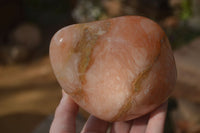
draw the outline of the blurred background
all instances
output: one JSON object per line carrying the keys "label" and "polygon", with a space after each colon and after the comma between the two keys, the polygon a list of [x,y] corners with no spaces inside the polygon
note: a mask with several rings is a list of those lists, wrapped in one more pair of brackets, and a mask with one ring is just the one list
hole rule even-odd
{"label": "blurred background", "polygon": [[[200,43],[200,0],[60,0],[59,2],[56,0],[1,0],[0,3],[0,90],[0,133],[48,133],[49,127],[52,120],[55,109],[58,104],[61,97],[61,89],[54,76],[50,64],[48,54],[49,45],[51,38],[56,31],[63,27],[71,24],[87,22],[126,15],[138,15],[145,16],[157,22],[165,31],[168,36],[174,51],[178,72],[178,79],[175,91],[170,98],[167,118],[165,128],[165,133],[200,133]],[[77,120],[78,128],[77,132],[80,132],[81,127],[87,115],[81,110]]]}

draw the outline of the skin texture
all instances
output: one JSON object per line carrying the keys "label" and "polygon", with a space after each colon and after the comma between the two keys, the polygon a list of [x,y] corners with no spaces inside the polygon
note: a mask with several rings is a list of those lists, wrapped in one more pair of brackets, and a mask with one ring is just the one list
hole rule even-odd
{"label": "skin texture", "polygon": [[163,30],[153,21],[143,17],[133,16],[122,17],[89,23],[72,25],[64,28],[57,32],[52,39],[50,47],[50,57],[52,66],[57,79],[64,91],[70,95],[77,104],[93,115],[106,121],[121,121],[134,119],[150,112],[157,107],[167,99],[171,93],[175,84],[176,78],[176,69],[172,51],[168,40]]}
{"label": "skin texture", "polygon": [[[91,115],[85,124],[81,132],[82,133],[106,133],[110,124],[111,128],[110,132],[113,133],[162,133],[164,128],[164,123],[166,115],[167,107],[167,101],[160,106],[153,111],[146,115],[136,119],[123,122],[119,122],[109,123],[103,120],[99,119],[94,116]],[[55,116],[50,129],[50,133],[75,133],[76,131],[76,127],[75,122],[76,120],[76,116],[78,112],[78,105],[65,93],[63,93],[63,97],[60,102],[60,103],[57,108],[55,114]]]}

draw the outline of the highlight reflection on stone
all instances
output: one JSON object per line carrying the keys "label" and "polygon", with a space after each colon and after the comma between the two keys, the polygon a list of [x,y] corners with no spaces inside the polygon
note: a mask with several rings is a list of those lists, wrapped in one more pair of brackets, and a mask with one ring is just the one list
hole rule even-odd
{"label": "highlight reflection on stone", "polygon": [[58,31],[52,39],[50,47],[50,56],[53,69],[58,81],[65,92],[72,96],[74,101],[87,111],[97,117],[107,121],[117,121],[134,119],[151,111],[157,107],[167,99],[172,92],[176,79],[176,69],[172,51],[168,40],[163,30],[154,22],[146,18],[137,16],[126,16],[106,20],[68,26]]}

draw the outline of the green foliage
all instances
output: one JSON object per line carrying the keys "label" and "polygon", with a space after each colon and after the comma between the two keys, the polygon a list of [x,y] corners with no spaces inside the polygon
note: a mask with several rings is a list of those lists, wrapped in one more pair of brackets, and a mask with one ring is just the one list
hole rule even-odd
{"label": "green foliage", "polygon": [[181,18],[182,20],[186,20],[192,15],[191,4],[191,0],[182,0],[181,7],[182,11],[181,12]]}
{"label": "green foliage", "polygon": [[93,21],[101,19],[102,15],[106,14],[105,13],[104,9],[103,9],[101,1],[97,0],[79,0],[76,6],[75,10],[73,10],[73,14],[72,14],[74,19],[78,22],[81,23],[79,22],[84,22]]}

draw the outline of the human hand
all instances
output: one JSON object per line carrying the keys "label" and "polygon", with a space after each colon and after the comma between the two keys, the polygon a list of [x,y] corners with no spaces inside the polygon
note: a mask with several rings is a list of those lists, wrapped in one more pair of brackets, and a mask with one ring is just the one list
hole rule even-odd
{"label": "human hand", "polygon": [[[159,107],[150,113],[146,115],[136,119],[124,122],[116,122],[112,123],[111,132],[112,133],[162,133],[164,128],[164,124],[167,110],[167,102],[165,102]],[[63,96],[56,110],[53,122],[50,129],[50,133],[75,133],[76,129],[76,116],[78,112],[78,105],[65,93],[63,93]],[[106,133],[106,130],[107,132],[110,123],[99,119],[94,116],[91,115],[88,119],[83,128],[81,132],[82,133]]]}

